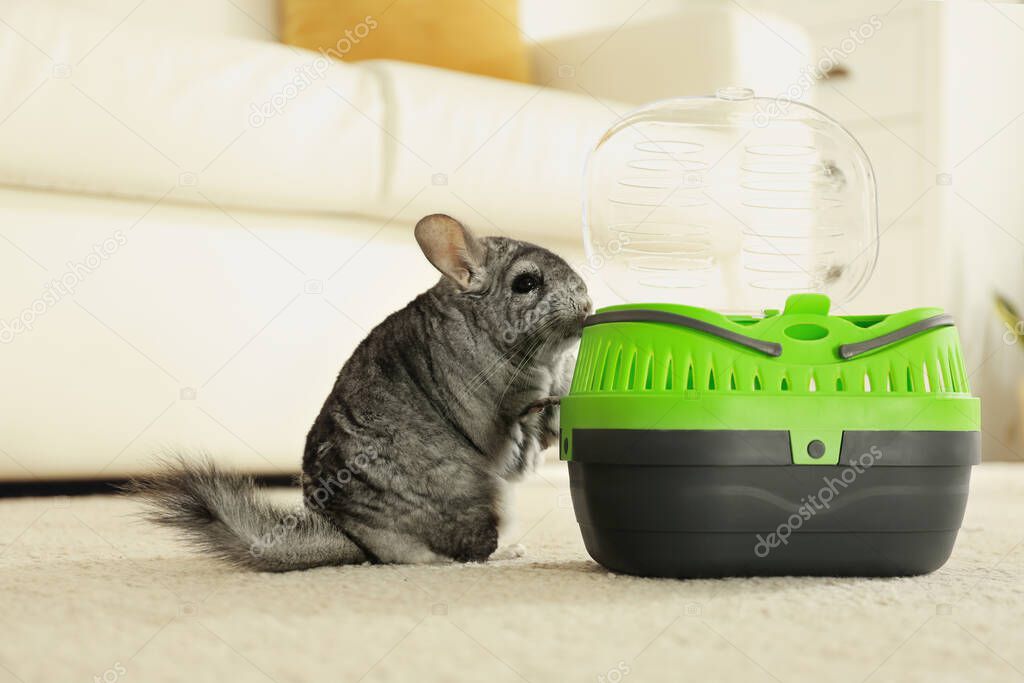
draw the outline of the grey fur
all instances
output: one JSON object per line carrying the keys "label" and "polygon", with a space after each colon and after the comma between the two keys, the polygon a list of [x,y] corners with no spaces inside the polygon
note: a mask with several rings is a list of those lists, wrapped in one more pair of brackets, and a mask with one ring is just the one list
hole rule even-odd
{"label": "grey fur", "polygon": [[[567,392],[573,365],[572,353],[591,303],[582,280],[561,257],[534,245],[501,237],[478,238],[449,216],[431,215],[417,223],[416,238],[427,257],[445,277],[371,331],[346,362],[307,437],[301,480],[306,508],[282,534],[283,511],[260,499],[251,479],[218,471],[211,464],[189,465],[182,460],[160,475],[137,482],[134,488],[149,500],[154,521],[181,529],[198,548],[242,566],[271,571],[368,561],[399,563],[485,560],[496,550],[505,487],[537,465],[540,452],[558,438],[558,398]],[[526,292],[524,283],[539,282],[538,287]],[[270,544],[259,543],[277,529]]]}
{"label": "grey fur", "polygon": [[[156,474],[131,482],[128,491],[141,495],[147,506],[145,517],[153,522],[174,528],[200,550],[240,567],[269,571],[278,571],[361,562],[367,560],[361,550],[335,528],[327,518],[307,508],[290,510],[261,498],[252,477],[220,470],[207,457],[195,462],[181,456],[172,456]],[[286,535],[288,542],[279,542]]]}

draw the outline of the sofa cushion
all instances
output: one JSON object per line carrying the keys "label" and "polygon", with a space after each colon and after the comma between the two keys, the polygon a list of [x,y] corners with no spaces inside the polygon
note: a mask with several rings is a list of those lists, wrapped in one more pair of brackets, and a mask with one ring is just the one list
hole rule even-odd
{"label": "sofa cushion", "polygon": [[320,51],[334,58],[349,61],[372,59],[400,60],[517,81],[527,81],[529,76],[526,50],[516,24],[517,0],[433,0],[426,2],[415,0],[281,0],[281,37],[283,42],[300,47]]}
{"label": "sofa cushion", "polygon": [[219,207],[354,214],[404,221],[424,212],[449,211],[493,231],[559,232],[575,238],[579,230],[581,173],[588,148],[621,109],[583,96],[421,66],[390,62],[342,63],[305,50],[273,43],[114,30],[92,17],[42,1],[3,5],[0,47],[0,184],[153,199],[180,188],[174,199]]}

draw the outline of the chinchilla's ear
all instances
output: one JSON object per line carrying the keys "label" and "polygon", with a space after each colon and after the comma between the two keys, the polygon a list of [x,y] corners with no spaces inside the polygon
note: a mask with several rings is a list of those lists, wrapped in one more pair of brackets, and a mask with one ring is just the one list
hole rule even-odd
{"label": "chinchilla's ear", "polygon": [[485,258],[485,249],[469,230],[458,221],[444,214],[433,214],[423,218],[415,225],[415,237],[427,259],[444,275],[464,290],[470,287],[473,276],[482,272]]}

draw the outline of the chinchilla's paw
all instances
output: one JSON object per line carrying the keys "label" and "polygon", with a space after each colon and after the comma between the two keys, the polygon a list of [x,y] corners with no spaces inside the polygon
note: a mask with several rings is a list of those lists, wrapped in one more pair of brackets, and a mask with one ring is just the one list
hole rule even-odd
{"label": "chinchilla's paw", "polygon": [[538,400],[528,405],[522,412],[521,417],[534,413],[541,413],[553,407],[559,407],[562,398],[558,396],[550,396]]}
{"label": "chinchilla's paw", "polygon": [[476,529],[463,529],[457,534],[449,545],[447,552],[456,562],[484,562],[491,557],[498,547],[498,532],[496,519]]}
{"label": "chinchilla's paw", "polygon": [[[556,419],[553,430],[547,427],[538,437],[539,450],[543,451],[547,449],[558,445],[559,434],[557,430],[558,424]],[[543,462],[544,458],[542,456],[539,462]]]}
{"label": "chinchilla's paw", "polygon": [[517,559],[526,555],[526,546],[519,543],[500,547],[488,558],[492,561],[496,561]]}

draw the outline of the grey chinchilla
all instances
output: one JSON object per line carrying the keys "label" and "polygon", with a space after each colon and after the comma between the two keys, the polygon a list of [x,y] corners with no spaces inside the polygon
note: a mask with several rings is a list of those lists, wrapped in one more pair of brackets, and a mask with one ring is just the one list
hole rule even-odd
{"label": "grey chinchilla", "polygon": [[417,222],[415,236],[425,256],[443,275],[439,282],[374,328],[345,363],[307,437],[302,466],[303,508],[294,511],[269,501],[250,477],[220,470],[209,461],[191,462],[178,456],[159,473],[134,481],[129,489],[144,496],[150,520],[177,529],[199,549],[240,566],[266,571],[286,571],[319,566],[368,562],[403,563],[486,560],[496,549],[506,487],[536,465],[540,452],[558,438],[558,406],[547,398],[567,393],[575,345],[591,305],[584,282],[562,258],[539,246],[502,237],[477,238],[456,219],[436,213]]}

